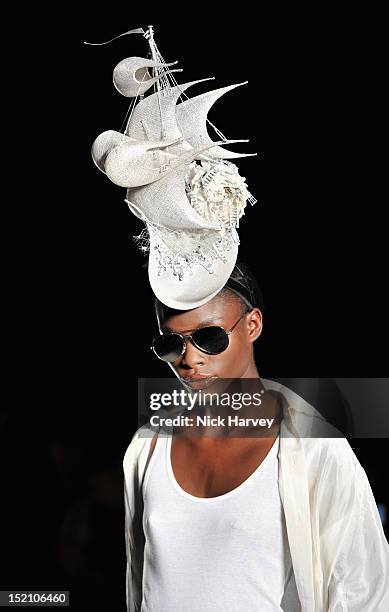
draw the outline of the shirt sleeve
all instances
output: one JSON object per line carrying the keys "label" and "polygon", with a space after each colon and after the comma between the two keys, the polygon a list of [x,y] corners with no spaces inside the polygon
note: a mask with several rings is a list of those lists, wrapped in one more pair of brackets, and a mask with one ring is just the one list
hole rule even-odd
{"label": "shirt sleeve", "polygon": [[126,452],[123,462],[124,476],[124,497],[125,519],[125,538],[126,560],[126,598],[127,612],[140,612],[142,603],[142,580],[143,570],[144,536],[142,523],[143,507],[138,479],[138,473],[134,447],[135,447],[134,438]]}
{"label": "shirt sleeve", "polygon": [[385,536],[377,507],[366,473],[355,457],[355,462],[348,462],[327,473],[327,480],[325,488],[327,493],[326,500],[323,499],[321,511],[322,532],[321,539],[321,551],[327,570],[327,582],[323,587],[328,589],[328,612],[387,612],[389,608],[389,546]]}

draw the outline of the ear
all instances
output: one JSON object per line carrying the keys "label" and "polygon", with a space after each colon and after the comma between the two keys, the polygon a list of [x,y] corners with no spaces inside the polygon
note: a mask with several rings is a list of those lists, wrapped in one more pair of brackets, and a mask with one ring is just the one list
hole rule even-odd
{"label": "ear", "polygon": [[249,341],[252,343],[261,335],[263,326],[263,321],[262,314],[259,308],[253,308],[246,316],[246,323],[249,337]]}

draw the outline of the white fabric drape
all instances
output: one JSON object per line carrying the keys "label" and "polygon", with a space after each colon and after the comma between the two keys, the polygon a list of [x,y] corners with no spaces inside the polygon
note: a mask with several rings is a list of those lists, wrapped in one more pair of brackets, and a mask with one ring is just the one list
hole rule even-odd
{"label": "white fabric drape", "polygon": [[[287,387],[262,378],[264,387],[281,393],[284,417],[281,424],[279,458],[279,487],[285,515],[290,550],[302,612],[387,612],[389,608],[389,549],[375,501],[367,476],[346,439],[329,436],[338,434],[314,408]],[[125,512],[125,539],[127,559],[126,591],[128,612],[141,612],[144,534],[142,527],[143,504],[140,490],[153,432],[145,425],[135,433],[123,459]]]}

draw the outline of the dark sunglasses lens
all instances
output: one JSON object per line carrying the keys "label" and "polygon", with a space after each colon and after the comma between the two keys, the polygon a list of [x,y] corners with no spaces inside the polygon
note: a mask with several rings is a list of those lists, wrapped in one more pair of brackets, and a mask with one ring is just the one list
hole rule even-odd
{"label": "dark sunglasses lens", "polygon": [[172,362],[176,360],[181,354],[183,349],[183,340],[180,335],[174,334],[164,334],[155,338],[153,342],[153,348],[157,356],[162,360],[168,362]]}
{"label": "dark sunglasses lens", "polygon": [[211,326],[210,327],[206,327],[196,330],[192,335],[193,340],[200,349],[211,354],[217,354],[223,352],[229,346],[229,339],[227,334],[222,327]]}

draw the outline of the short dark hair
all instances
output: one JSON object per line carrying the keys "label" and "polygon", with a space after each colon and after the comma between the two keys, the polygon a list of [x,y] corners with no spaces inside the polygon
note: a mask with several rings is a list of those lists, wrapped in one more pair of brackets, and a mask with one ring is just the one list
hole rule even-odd
{"label": "short dark hair", "polygon": [[228,280],[220,293],[231,290],[240,297],[242,302],[247,306],[252,308],[257,307],[263,314],[264,308],[264,304],[263,295],[258,283],[252,272],[246,264],[239,260],[238,259]]}
{"label": "short dark hair", "polygon": [[[264,304],[262,292],[257,281],[246,264],[238,259],[228,280],[217,296],[231,292],[238,297],[245,307],[250,307],[250,309],[257,307],[263,314],[264,308]],[[169,316],[173,316],[182,312],[182,310],[178,310],[168,307],[155,297],[154,302],[155,311],[158,321]]]}

